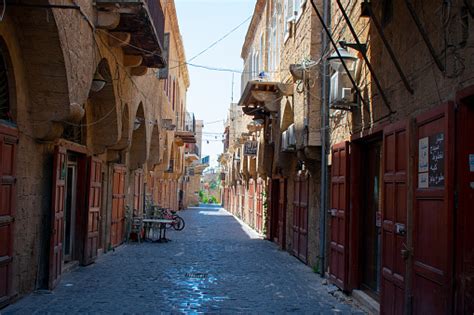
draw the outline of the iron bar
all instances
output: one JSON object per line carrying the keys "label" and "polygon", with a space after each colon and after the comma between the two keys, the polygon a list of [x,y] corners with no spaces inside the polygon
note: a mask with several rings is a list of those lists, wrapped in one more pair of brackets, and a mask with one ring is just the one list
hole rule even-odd
{"label": "iron bar", "polygon": [[311,0],[311,3],[318,17],[318,18],[330,40],[333,47],[334,47],[335,51],[343,66],[356,92],[365,106],[369,107],[369,105],[365,99],[363,98],[362,93],[360,89],[357,85],[351,73],[341,55],[338,49],[338,47],[330,31],[327,27],[319,11],[314,3],[314,0]]}
{"label": "iron bar", "polygon": [[429,51],[437,66],[441,72],[445,72],[445,68],[441,61],[438,57],[425,29],[421,21],[416,13],[416,11],[413,4],[411,0],[405,0],[405,3],[418,29]]}
{"label": "iron bar", "polygon": [[390,44],[384,34],[382,27],[377,18],[375,13],[373,12],[371,3],[367,3],[366,5],[373,23],[379,34],[392,60],[406,88],[410,93],[410,94],[414,94],[414,90],[413,89],[409,83],[407,78],[402,69],[398,61]]}
{"label": "iron bar", "polygon": [[[361,52],[361,53],[372,76],[372,78],[376,85],[387,108],[389,109],[390,113],[394,113],[394,112],[391,107],[387,97],[383,89],[367,56],[366,52],[362,51]],[[353,27],[349,17],[348,17],[346,12],[340,1],[341,0],[336,0],[337,3],[350,30],[355,40],[358,45],[362,45],[355,30]]]}

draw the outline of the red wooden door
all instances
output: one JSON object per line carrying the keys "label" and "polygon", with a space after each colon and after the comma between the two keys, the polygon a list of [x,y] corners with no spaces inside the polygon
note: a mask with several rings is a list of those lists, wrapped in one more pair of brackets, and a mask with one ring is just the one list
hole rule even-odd
{"label": "red wooden door", "polygon": [[303,261],[307,263],[307,253],[308,231],[308,212],[309,178],[308,174],[305,172],[300,172],[296,177],[294,183],[293,220],[293,251],[294,255]]}
{"label": "red wooden door", "polygon": [[389,126],[384,129],[383,144],[383,183],[382,192],[383,196],[382,217],[382,255],[381,282],[381,313],[386,314],[404,314],[405,278],[405,261],[402,255],[402,251],[406,243],[407,219],[407,178],[409,151],[408,122],[401,122]]}
{"label": "red wooden door", "polygon": [[348,286],[348,264],[349,250],[348,246],[349,220],[349,143],[346,142],[333,146],[332,153],[331,183],[331,200],[330,205],[331,209],[330,226],[330,241],[329,256],[330,260],[329,267],[330,278],[341,290],[347,290]]}
{"label": "red wooden door", "polygon": [[123,240],[124,235],[124,223],[125,217],[124,213],[125,209],[125,185],[126,167],[123,165],[119,165],[115,164],[113,168],[113,184],[112,207],[111,236],[111,241],[113,248],[121,244]]}
{"label": "red wooden door", "polygon": [[474,139],[472,136],[472,132],[474,124],[474,90],[472,87],[466,96],[461,98],[459,108],[456,114],[456,164],[457,184],[458,208],[456,212],[456,296],[457,297],[455,314],[474,314],[474,239],[472,229],[474,225],[474,212],[472,211],[474,203],[474,162]]}
{"label": "red wooden door", "polygon": [[50,257],[49,266],[49,288],[52,289],[59,283],[62,272],[63,260],[63,248],[64,226],[65,187],[66,174],[67,168],[67,153],[64,147],[57,146],[54,151],[53,172],[52,204],[51,215]]}
{"label": "red wooden door", "polygon": [[134,198],[133,207],[133,216],[142,216],[143,193],[143,181],[144,183],[143,174],[143,170],[139,169],[134,171],[134,187],[133,194]]}
{"label": "red wooden door", "polygon": [[256,197],[257,201],[256,212],[256,229],[261,233],[263,229],[263,180],[258,178],[257,182]]}
{"label": "red wooden door", "polygon": [[279,210],[278,219],[278,230],[279,234],[278,239],[278,243],[283,250],[286,246],[286,208],[287,196],[286,179],[280,179],[279,182],[279,189],[278,212]]}
{"label": "red wooden door", "polygon": [[255,206],[255,181],[252,179],[250,179],[249,184],[249,198],[248,202],[249,214],[249,225],[252,227],[254,227],[255,221],[255,214],[254,210]]}
{"label": "red wooden door", "polygon": [[0,166],[1,191],[0,198],[0,285],[0,307],[8,303],[11,295],[13,243],[13,232],[15,211],[16,185],[16,159],[17,135],[16,130],[0,127],[0,157],[1,161]]}
{"label": "red wooden door", "polygon": [[416,117],[416,125],[415,180],[415,197],[413,225],[413,314],[447,314],[452,313],[453,261],[453,208],[454,204],[453,191],[454,161],[452,157],[454,149],[453,128],[453,104],[447,104]]}
{"label": "red wooden door", "polygon": [[102,161],[95,157],[90,157],[89,159],[88,188],[87,219],[85,226],[85,235],[84,252],[82,264],[87,265],[92,263],[96,259],[98,251],[99,243],[100,209],[101,211],[102,197]]}

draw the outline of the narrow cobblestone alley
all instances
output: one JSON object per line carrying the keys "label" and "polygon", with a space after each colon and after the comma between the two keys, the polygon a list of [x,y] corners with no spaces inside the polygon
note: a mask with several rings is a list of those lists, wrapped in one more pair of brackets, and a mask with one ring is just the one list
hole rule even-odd
{"label": "narrow cobblestone alley", "polygon": [[168,236],[172,241],[166,244],[148,243],[124,245],[114,252],[104,256],[91,266],[80,268],[64,276],[60,284],[52,294],[34,293],[3,310],[3,314],[86,313],[209,313],[310,313],[314,314],[353,313],[362,313],[330,294],[336,288],[330,285],[322,285],[322,280],[310,268],[276,247],[273,243],[259,239],[257,234],[241,224],[224,210],[217,208],[196,208],[181,212],[187,224],[183,232],[171,232]]}

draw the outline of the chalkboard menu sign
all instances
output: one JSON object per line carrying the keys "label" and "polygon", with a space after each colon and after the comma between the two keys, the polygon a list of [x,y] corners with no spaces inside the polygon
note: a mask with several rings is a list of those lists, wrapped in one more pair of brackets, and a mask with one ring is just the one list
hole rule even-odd
{"label": "chalkboard menu sign", "polygon": [[256,141],[246,141],[244,145],[244,155],[249,156],[256,156],[257,154],[258,142]]}
{"label": "chalkboard menu sign", "polygon": [[444,170],[445,159],[444,152],[445,141],[444,137],[444,133],[439,133],[429,137],[429,153],[428,157],[429,159],[428,166],[429,164],[428,181],[429,187],[444,187],[445,183]]}

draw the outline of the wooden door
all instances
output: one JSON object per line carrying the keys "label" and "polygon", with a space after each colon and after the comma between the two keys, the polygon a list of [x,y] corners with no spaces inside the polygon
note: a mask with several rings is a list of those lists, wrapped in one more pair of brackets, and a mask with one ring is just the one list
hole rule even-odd
{"label": "wooden door", "polygon": [[308,224],[308,210],[309,188],[309,176],[307,172],[300,171],[296,177],[294,183],[293,220],[293,254],[305,263],[307,262]]}
{"label": "wooden door", "polygon": [[63,261],[63,248],[64,226],[65,187],[66,183],[67,159],[67,150],[63,147],[57,146],[55,148],[53,160],[53,178],[51,218],[50,252],[49,258],[49,288],[54,289],[59,282],[62,273]]}
{"label": "wooden door", "polygon": [[113,180],[112,187],[113,185],[112,200],[112,212],[111,231],[111,235],[110,239],[113,247],[115,247],[121,244],[123,240],[124,235],[125,207],[125,184],[126,168],[124,165],[120,165],[116,164],[113,168]]}
{"label": "wooden door", "polygon": [[279,239],[280,235],[279,228],[279,224],[280,220],[279,217],[280,183],[280,179],[274,179],[270,181],[269,189],[270,193],[269,204],[270,209],[271,209],[269,218],[270,220],[270,239],[274,241],[275,243],[280,244],[280,240]]}
{"label": "wooden door", "polygon": [[449,103],[416,117],[415,174],[415,194],[413,225],[413,314],[447,314],[452,313],[453,261],[453,233],[453,215],[454,199],[453,187],[454,161],[452,156],[454,152],[453,125],[453,104]]}
{"label": "wooden door", "polygon": [[256,210],[256,229],[261,233],[263,229],[263,180],[258,178],[257,182],[256,197],[257,201]]}
{"label": "wooden door", "polygon": [[406,250],[407,239],[406,235],[407,231],[407,202],[408,184],[407,184],[409,153],[409,147],[408,122],[401,122],[389,126],[384,129],[383,142],[383,156],[382,217],[382,244],[381,289],[381,312],[384,314],[403,314],[405,302],[405,262],[402,252]]}
{"label": "wooden door", "polygon": [[1,126],[0,129],[0,157],[1,161],[0,168],[1,190],[0,199],[0,290],[0,308],[8,303],[12,292],[12,267],[13,245],[13,236],[16,198],[16,157],[17,143],[18,139],[16,130]]}
{"label": "wooden door", "polygon": [[143,185],[144,181],[143,174],[143,169],[139,169],[134,171],[134,187],[133,194],[134,198],[133,207],[133,216],[142,216],[143,206],[142,208],[143,200]]}
{"label": "wooden door", "polygon": [[87,214],[86,213],[85,231],[84,254],[82,258],[82,264],[87,265],[93,263],[97,256],[99,244],[99,237],[100,215],[102,200],[102,161],[95,157],[90,157],[88,165],[89,169],[87,183],[88,191]]}
{"label": "wooden door", "polygon": [[285,249],[286,247],[286,208],[287,196],[286,179],[279,179],[279,188],[278,213],[279,211],[278,218],[278,233],[279,231],[278,241],[280,248]]}
{"label": "wooden door", "polygon": [[455,268],[456,272],[456,314],[474,314],[474,239],[472,229],[474,225],[474,212],[472,211],[474,203],[474,161],[474,137],[472,137],[472,132],[474,124],[474,89],[470,88],[467,95],[461,98],[459,108],[456,114],[456,163],[457,185],[458,207],[456,211],[456,264]]}
{"label": "wooden door", "polygon": [[250,179],[249,184],[249,197],[248,201],[249,215],[249,225],[252,227],[254,227],[255,221],[254,223],[255,214],[254,210],[255,206],[255,181],[252,179]]}
{"label": "wooden door", "polygon": [[348,290],[348,277],[349,239],[348,240],[349,229],[349,143],[346,142],[333,146],[332,151],[331,183],[330,222],[330,227],[329,270],[330,278],[341,290]]}

